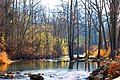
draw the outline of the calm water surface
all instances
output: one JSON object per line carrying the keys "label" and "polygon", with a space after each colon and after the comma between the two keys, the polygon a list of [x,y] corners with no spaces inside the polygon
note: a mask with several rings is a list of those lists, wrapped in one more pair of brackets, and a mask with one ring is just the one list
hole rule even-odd
{"label": "calm water surface", "polygon": [[[48,60],[39,60],[29,61],[25,61],[15,62],[9,65],[3,64],[5,65],[0,65],[0,72],[14,71],[16,71],[14,72],[19,71],[24,74],[25,73],[43,73],[44,75],[45,80],[66,80],[64,79],[71,80],[79,80],[83,79],[89,75],[91,71],[97,68],[98,66],[99,65],[95,62],[67,62],[55,60],[50,60],[50,59]],[[22,80],[29,80],[28,78],[26,79],[19,79]],[[62,60],[66,58],[64,57],[63,57]],[[54,77],[49,77],[52,76]]]}

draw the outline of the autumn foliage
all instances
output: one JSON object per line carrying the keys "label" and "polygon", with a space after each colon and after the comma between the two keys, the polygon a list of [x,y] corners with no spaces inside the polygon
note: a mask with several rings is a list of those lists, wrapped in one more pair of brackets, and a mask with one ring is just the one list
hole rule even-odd
{"label": "autumn foliage", "polygon": [[115,71],[120,71],[120,63],[119,63],[115,61],[111,62],[109,65],[109,69],[108,70],[109,74],[113,75]]}
{"label": "autumn foliage", "polygon": [[8,54],[7,56],[6,52],[2,51],[1,53],[0,51],[0,63],[4,63],[9,64],[12,62],[8,59]]}
{"label": "autumn foliage", "polygon": [[[97,57],[98,55],[98,47],[96,46],[91,46],[89,54],[89,57],[93,56],[91,57]],[[108,57],[110,55],[111,51],[111,49],[109,48],[107,49],[100,49],[100,57]],[[85,57],[87,51],[88,54],[88,49],[84,54]]]}
{"label": "autumn foliage", "polygon": [[105,76],[111,79],[112,79],[116,78],[120,76],[120,63],[116,61],[111,61],[113,62],[109,62],[106,67],[107,68],[103,71],[104,75],[107,75]]}
{"label": "autumn foliage", "polygon": [[9,60],[9,58],[7,52],[6,54],[7,49],[4,37],[2,37],[4,36],[0,37],[0,65],[1,63],[4,64],[9,64],[13,61]]}
{"label": "autumn foliage", "polygon": [[[108,50],[104,49],[100,49],[100,56],[103,57],[108,57],[110,55],[111,51],[110,47]],[[96,57],[98,56],[98,50],[96,50],[93,55]]]}

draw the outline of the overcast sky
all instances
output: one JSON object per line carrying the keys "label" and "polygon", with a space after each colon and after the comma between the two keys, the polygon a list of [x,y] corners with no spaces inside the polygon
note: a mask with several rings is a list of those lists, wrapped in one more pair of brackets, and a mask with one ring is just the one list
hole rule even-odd
{"label": "overcast sky", "polygon": [[52,10],[55,6],[56,5],[57,5],[61,3],[61,1],[59,0],[42,0],[42,4],[46,6],[46,7],[50,7]]}

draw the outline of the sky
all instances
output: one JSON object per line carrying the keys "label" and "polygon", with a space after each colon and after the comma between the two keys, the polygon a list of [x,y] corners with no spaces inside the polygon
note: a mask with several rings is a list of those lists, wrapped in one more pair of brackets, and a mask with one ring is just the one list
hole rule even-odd
{"label": "sky", "polygon": [[57,5],[61,3],[60,0],[42,0],[42,4],[46,6],[46,7],[50,7],[51,9],[55,8],[55,5]]}

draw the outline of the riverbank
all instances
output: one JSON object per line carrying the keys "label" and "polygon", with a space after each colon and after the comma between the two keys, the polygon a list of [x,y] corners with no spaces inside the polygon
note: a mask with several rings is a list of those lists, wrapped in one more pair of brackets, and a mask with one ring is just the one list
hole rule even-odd
{"label": "riverbank", "polygon": [[112,80],[110,79],[120,80],[117,78],[120,78],[120,53],[119,55],[115,56],[115,60],[106,59],[103,64],[102,66],[97,69],[93,70],[93,71],[87,79],[89,80],[93,79],[91,80]]}

